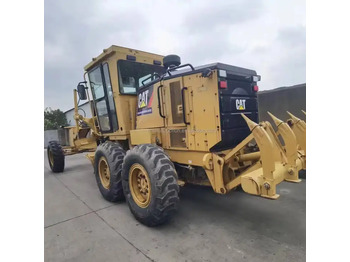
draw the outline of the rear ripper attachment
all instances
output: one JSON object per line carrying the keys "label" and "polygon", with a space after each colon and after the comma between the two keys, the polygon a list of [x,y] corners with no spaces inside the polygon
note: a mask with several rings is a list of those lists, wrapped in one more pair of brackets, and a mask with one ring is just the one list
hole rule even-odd
{"label": "rear ripper attachment", "polygon": [[[294,118],[288,119],[287,122],[284,122],[273,115],[269,112],[268,112],[277,127],[277,131],[276,134],[281,136],[284,142],[284,149],[288,158],[292,161],[299,159],[301,163],[303,170],[306,170],[306,125],[304,121],[287,112],[287,113]],[[302,113],[306,114],[303,110]]]}
{"label": "rear ripper attachment", "polygon": [[[276,132],[269,122],[256,123],[243,114],[241,114],[252,133],[233,149],[216,154],[207,154],[204,158],[206,172],[215,191],[223,194],[240,185],[245,192],[271,199],[276,199],[280,196],[276,193],[276,186],[283,181],[293,182],[297,183],[301,181],[298,175],[299,170],[306,168],[306,157],[299,144],[296,136],[289,125],[268,112],[278,128]],[[299,120],[293,118],[294,125],[301,125]],[[280,135],[284,143],[283,146],[278,137]],[[250,145],[255,143],[255,148]],[[300,133],[301,128],[298,126]]]}

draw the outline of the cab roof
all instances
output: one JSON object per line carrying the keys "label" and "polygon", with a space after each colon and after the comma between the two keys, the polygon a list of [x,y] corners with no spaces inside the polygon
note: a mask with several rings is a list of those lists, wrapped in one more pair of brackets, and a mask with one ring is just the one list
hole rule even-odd
{"label": "cab roof", "polygon": [[121,54],[125,54],[125,60],[127,55],[137,56],[136,57],[136,59],[141,57],[152,58],[161,61],[161,63],[163,62],[163,58],[164,56],[152,53],[130,48],[113,45],[106,49],[103,49],[103,51],[99,56],[92,58],[92,61],[87,64],[84,68],[85,71],[87,71],[94,67],[98,64],[105,60],[109,57],[117,53]]}

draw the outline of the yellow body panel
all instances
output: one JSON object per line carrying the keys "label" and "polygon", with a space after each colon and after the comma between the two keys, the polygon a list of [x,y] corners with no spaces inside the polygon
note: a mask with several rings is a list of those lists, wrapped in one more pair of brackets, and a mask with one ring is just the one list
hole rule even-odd
{"label": "yellow body panel", "polygon": [[190,121],[189,134],[192,139],[190,143],[189,148],[193,150],[204,151],[209,151],[210,148],[221,141],[220,119],[219,112],[218,87],[217,71],[215,70],[210,78],[205,78],[198,74],[187,76],[184,77],[184,85],[189,88],[186,97],[189,104],[186,114]]}
{"label": "yellow body panel", "polygon": [[[221,141],[221,137],[217,79],[217,71],[215,70],[210,78],[202,77],[200,73],[195,74],[188,76],[178,77],[163,81],[153,87],[152,113],[144,115],[137,116],[137,123],[136,128],[139,129],[155,127],[165,127],[162,130],[162,146],[167,149],[190,150],[207,152],[213,146]],[[184,133],[181,139],[183,145],[179,142],[173,144],[169,142],[173,133],[180,133]],[[162,118],[159,113],[157,88],[161,85],[160,91],[161,111],[165,118]],[[182,103],[181,90],[184,89],[184,102],[185,108],[182,108]],[[186,121],[190,123],[186,125],[183,120],[183,110],[185,109]],[[172,90],[176,83],[178,91],[176,92]],[[174,96],[178,97],[176,102]],[[136,144],[132,140],[132,144]]]}
{"label": "yellow body panel", "polygon": [[145,144],[161,144],[161,140],[160,129],[143,129],[139,130],[131,130],[130,133],[130,137],[131,143],[132,145]]}

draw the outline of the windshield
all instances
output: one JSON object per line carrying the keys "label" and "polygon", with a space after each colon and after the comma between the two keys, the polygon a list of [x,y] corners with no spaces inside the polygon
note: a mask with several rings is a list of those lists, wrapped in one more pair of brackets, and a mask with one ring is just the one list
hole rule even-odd
{"label": "windshield", "polygon": [[160,77],[165,71],[164,66],[160,66],[135,62],[124,60],[119,60],[117,63],[118,66],[119,82],[120,93],[125,94],[136,94],[138,89],[143,86],[142,82],[143,80],[145,85],[156,78],[154,75],[151,79],[152,74],[158,74]]}

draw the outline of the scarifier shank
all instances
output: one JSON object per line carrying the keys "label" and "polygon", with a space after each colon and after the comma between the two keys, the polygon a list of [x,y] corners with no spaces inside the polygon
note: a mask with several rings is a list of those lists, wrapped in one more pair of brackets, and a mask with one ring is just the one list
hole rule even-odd
{"label": "scarifier shank", "polygon": [[295,135],[296,136],[299,147],[299,148],[306,156],[306,123],[302,120],[298,118],[289,112],[287,111],[291,118],[287,121],[288,123]]}
{"label": "scarifier shank", "polygon": [[298,144],[297,139],[293,131],[289,125],[276,117],[272,113],[268,112],[268,113],[274,122],[277,127],[277,129],[276,136],[280,135],[282,138],[284,142],[284,150],[285,150],[288,163],[292,165],[297,167],[297,172],[302,169],[306,169],[306,166],[305,155],[301,154],[298,149]]}

